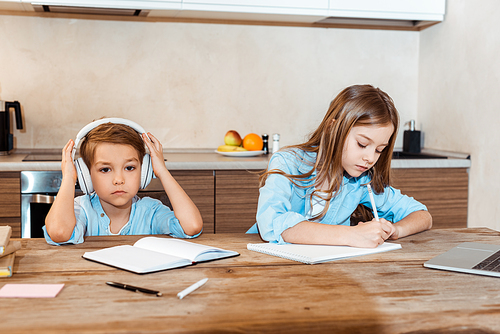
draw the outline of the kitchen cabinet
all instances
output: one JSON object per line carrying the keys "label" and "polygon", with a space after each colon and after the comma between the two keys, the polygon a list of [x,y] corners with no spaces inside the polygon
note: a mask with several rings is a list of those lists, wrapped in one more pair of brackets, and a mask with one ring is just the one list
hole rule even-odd
{"label": "kitchen cabinet", "polygon": [[[211,170],[171,170],[170,173],[176,180],[197,207],[203,219],[203,233],[214,233],[214,172]],[[172,206],[169,199],[164,190],[159,179],[153,179],[151,183],[155,183],[154,190],[149,189],[141,190],[138,194],[139,197],[145,197],[145,196],[157,199],[172,209]]]}
{"label": "kitchen cabinet", "polygon": [[31,4],[33,6],[40,6],[44,5],[49,6],[62,6],[85,7],[89,8],[93,7],[97,8],[134,9],[165,9],[163,10],[177,9],[181,9],[182,0],[22,0],[22,2]]}
{"label": "kitchen cabinet", "polygon": [[212,170],[195,170],[193,171],[174,170],[170,171],[172,175],[188,195],[198,208],[203,218],[203,229],[204,233],[214,233],[214,174]]}
{"label": "kitchen cabinet", "polygon": [[407,20],[442,21],[444,18],[446,1],[442,0],[353,0],[329,0],[329,11],[328,16],[335,17],[366,18],[371,19]]}
{"label": "kitchen cabinet", "polygon": [[187,11],[208,11],[240,13],[269,14],[307,15],[317,16],[321,17],[327,15],[328,11],[328,0],[294,0],[290,1],[284,0],[259,0],[255,1],[245,0],[183,0],[182,10]]}
{"label": "kitchen cabinet", "polygon": [[[468,187],[468,168],[397,168],[392,170],[393,186],[398,189],[404,194],[414,198],[426,205],[433,218],[433,228],[458,228],[467,227]],[[253,171],[216,171],[216,233],[237,232],[244,232],[253,225],[255,221],[258,198],[258,175]]]}
{"label": "kitchen cabinet", "polygon": [[468,195],[468,169],[464,168],[410,168],[406,169],[392,169],[393,186],[401,190],[405,194],[412,197],[426,205],[433,218],[433,228],[458,228],[467,227]]}
{"label": "kitchen cabinet", "polygon": [[20,172],[0,172],[0,225],[10,225],[12,228],[12,237],[18,238],[21,237],[21,213]]}
{"label": "kitchen cabinet", "polygon": [[215,173],[215,233],[245,233],[256,221],[257,204],[259,193],[259,176],[258,171],[252,170],[248,171],[244,170],[217,170]]}
{"label": "kitchen cabinet", "polygon": [[[255,223],[259,191],[259,170],[171,170],[171,173],[197,206],[202,216],[204,223],[204,233],[244,233]],[[468,187],[468,168],[463,168],[392,168],[393,187],[400,189],[402,193],[412,197],[426,205],[433,218],[433,228],[448,228],[467,227]],[[13,229],[13,237],[21,237],[21,209],[20,172],[0,172],[0,225],[11,225]],[[165,193],[155,196],[165,202]]]}
{"label": "kitchen cabinet", "polygon": [[5,5],[7,10],[46,12],[65,14],[96,14],[113,15],[114,20],[118,15],[125,16],[140,16],[149,20],[170,20],[192,22],[209,22],[253,24],[290,25],[296,26],[356,28],[410,30],[421,30],[444,19],[446,0],[285,0],[150,0],[146,1],[128,0],[0,0],[0,10]]}

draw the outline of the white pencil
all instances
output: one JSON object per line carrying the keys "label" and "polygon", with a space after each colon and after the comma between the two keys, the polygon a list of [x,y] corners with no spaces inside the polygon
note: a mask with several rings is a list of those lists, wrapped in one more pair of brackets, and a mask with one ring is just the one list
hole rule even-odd
{"label": "white pencil", "polygon": [[184,298],[184,297],[200,287],[205,284],[208,280],[208,278],[205,278],[201,280],[187,288],[177,294],[178,298],[180,299]]}
{"label": "white pencil", "polygon": [[374,198],[370,184],[367,184],[367,188],[368,190],[371,203],[374,216],[376,221],[379,221],[378,213],[377,210]]}

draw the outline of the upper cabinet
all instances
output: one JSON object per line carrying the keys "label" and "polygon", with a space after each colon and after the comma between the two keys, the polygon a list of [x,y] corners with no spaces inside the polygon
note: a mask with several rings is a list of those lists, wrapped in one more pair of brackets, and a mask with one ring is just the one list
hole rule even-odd
{"label": "upper cabinet", "polygon": [[0,0],[0,11],[33,11],[42,13],[73,14],[99,14],[146,17],[150,20],[159,20],[236,23],[245,24],[275,24],[320,27],[342,27],[409,30],[419,30],[444,20],[446,0],[176,0],[36,0]]}

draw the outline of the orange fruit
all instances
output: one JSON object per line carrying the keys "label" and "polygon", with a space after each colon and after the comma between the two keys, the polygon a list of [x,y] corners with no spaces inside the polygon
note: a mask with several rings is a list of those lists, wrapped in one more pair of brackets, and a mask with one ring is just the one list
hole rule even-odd
{"label": "orange fruit", "polygon": [[250,151],[258,151],[263,149],[263,142],[262,138],[258,135],[254,133],[250,133],[245,136],[243,140],[243,148],[244,148]]}

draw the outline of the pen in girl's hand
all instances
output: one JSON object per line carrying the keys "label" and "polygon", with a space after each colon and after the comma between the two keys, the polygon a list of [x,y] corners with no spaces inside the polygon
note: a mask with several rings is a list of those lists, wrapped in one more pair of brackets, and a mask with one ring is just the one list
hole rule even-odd
{"label": "pen in girl's hand", "polygon": [[379,221],[378,213],[377,210],[374,198],[370,184],[368,184],[366,185],[368,190],[371,203],[374,216],[375,220],[378,221]]}
{"label": "pen in girl's hand", "polygon": [[123,289],[136,292],[141,292],[149,294],[154,294],[158,297],[162,296],[162,293],[158,291],[138,287],[126,284],[114,282],[106,282],[106,284],[114,287]]}

